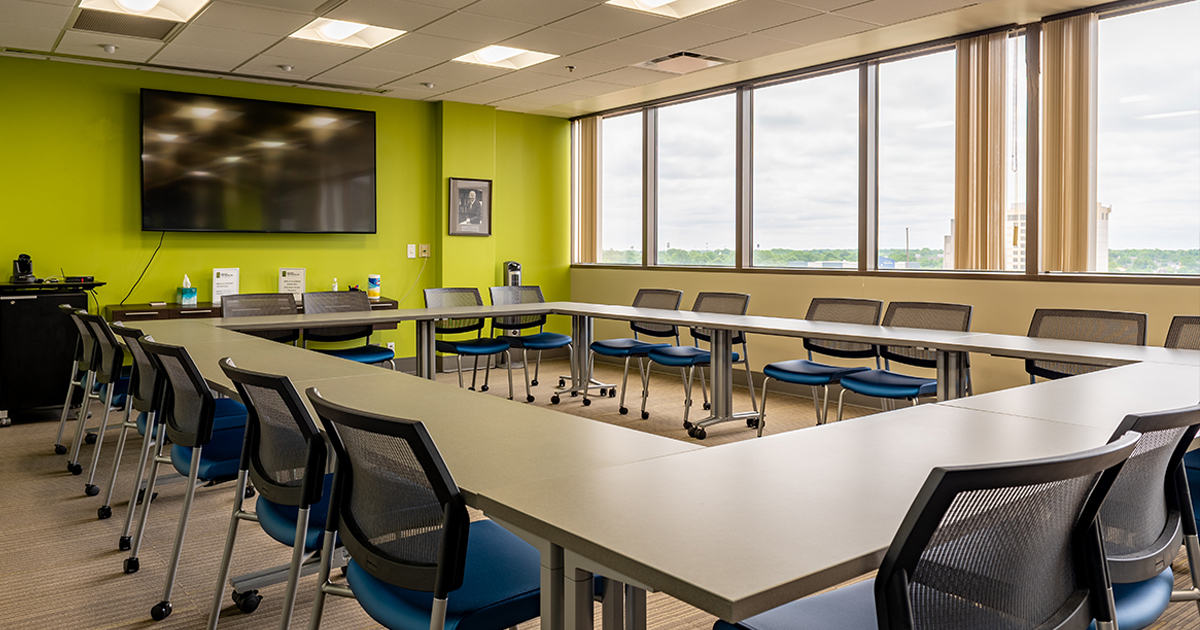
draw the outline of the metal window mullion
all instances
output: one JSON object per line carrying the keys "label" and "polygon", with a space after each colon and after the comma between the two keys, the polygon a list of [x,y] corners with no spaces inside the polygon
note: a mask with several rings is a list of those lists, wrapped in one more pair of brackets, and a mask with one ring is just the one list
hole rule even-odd
{"label": "metal window mullion", "polygon": [[753,120],[753,88],[743,87],[737,92],[736,187],[735,214],[736,226],[735,255],[735,268],[741,269],[753,266]]}
{"label": "metal window mullion", "polygon": [[657,266],[657,108],[647,108],[643,113],[643,261],[643,267]]}
{"label": "metal window mullion", "polygon": [[1025,275],[1035,280],[1040,272],[1040,190],[1041,184],[1040,161],[1041,142],[1040,125],[1041,100],[1040,94],[1041,58],[1040,49],[1042,26],[1036,23],[1027,26],[1025,32],[1027,75],[1027,111],[1026,214]]}
{"label": "metal window mullion", "polygon": [[870,61],[860,66],[860,102],[859,119],[860,123],[859,198],[859,246],[858,271],[875,271],[878,264],[878,61]]}

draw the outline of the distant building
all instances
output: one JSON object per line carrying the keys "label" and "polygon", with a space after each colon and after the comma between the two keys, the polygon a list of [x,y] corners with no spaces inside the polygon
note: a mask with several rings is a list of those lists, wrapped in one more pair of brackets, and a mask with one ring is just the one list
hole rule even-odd
{"label": "distant building", "polygon": [[[1013,204],[1011,213],[1005,216],[1005,247],[1004,258],[1006,271],[1024,271],[1026,267],[1026,244],[1027,240],[1026,203]],[[1113,206],[1097,203],[1096,213],[1093,221],[1089,221],[1089,234],[1088,271],[1107,272],[1109,255],[1109,217]]]}

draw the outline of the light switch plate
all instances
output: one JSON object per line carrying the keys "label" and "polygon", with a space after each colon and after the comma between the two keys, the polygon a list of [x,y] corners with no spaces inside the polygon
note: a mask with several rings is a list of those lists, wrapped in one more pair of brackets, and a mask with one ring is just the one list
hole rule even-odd
{"label": "light switch plate", "polygon": [[408,244],[407,249],[407,257],[411,259],[417,257],[417,246],[414,244]]}

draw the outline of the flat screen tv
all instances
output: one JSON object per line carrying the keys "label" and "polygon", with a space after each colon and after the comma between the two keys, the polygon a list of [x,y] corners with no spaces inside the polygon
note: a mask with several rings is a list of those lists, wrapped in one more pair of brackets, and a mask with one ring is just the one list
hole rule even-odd
{"label": "flat screen tv", "polygon": [[208,231],[298,233],[376,233],[375,112],[145,89],[141,91],[142,230],[147,231]]}

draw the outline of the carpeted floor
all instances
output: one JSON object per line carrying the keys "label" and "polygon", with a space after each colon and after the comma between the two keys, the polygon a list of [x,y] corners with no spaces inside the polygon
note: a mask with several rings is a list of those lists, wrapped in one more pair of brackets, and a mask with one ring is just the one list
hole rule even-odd
{"label": "carpeted floor", "polygon": [[[0,431],[0,521],[4,535],[0,539],[0,629],[78,628],[203,629],[212,602],[217,570],[232,508],[233,484],[198,489],[173,596],[173,614],[162,622],[151,621],[149,609],[161,599],[167,563],[182,502],[182,486],[177,483],[160,487],[140,555],[141,571],[127,576],[121,570],[126,553],[116,550],[140,444],[136,438],[127,446],[113,501],[113,519],[97,520],[96,511],[104,497],[84,497],[84,480],[65,471],[66,457],[52,454],[57,421],[53,422],[19,423]],[[617,400],[596,399],[586,408],[578,398],[565,398],[556,410],[688,441],[682,422],[682,387],[677,377],[653,375],[648,420],[639,418],[637,391],[625,402],[631,413],[619,415]],[[242,523],[233,564],[233,575],[285,563],[291,550],[271,540],[253,523]],[[653,593],[648,596],[648,625],[653,630],[708,630],[715,618],[662,594]],[[262,604],[254,614],[242,614],[234,608],[227,588],[221,588],[221,629],[274,627],[278,623],[282,585],[264,588]],[[813,426],[813,409],[809,400],[772,394],[766,431],[770,434]],[[325,610],[323,628],[379,628],[353,601],[330,597]],[[1173,604],[1153,630],[1181,630],[1200,627],[1200,617],[1194,604]],[[711,428],[703,445],[712,446],[754,437],[754,432],[743,424],[729,423]],[[540,386],[534,389],[537,405],[549,406],[550,391],[567,366],[563,360],[543,363]],[[306,628],[313,596],[315,575],[302,580],[292,627]],[[101,458],[99,484],[106,485],[116,433],[111,431]],[[619,383],[620,371],[606,365],[597,365],[598,379]],[[507,396],[507,387],[501,372],[487,395]],[[748,390],[736,389],[735,409],[750,409]],[[1175,565],[1177,586],[1190,585],[1182,560]],[[697,391],[693,417],[703,415]],[[455,374],[442,374],[438,380],[457,382]],[[848,416],[860,415],[869,411],[850,407]],[[536,630],[537,620],[521,626],[521,630]],[[523,396],[520,374],[514,371],[514,381]],[[631,390],[636,390],[636,374],[631,380]],[[90,463],[90,449],[81,461]]]}

